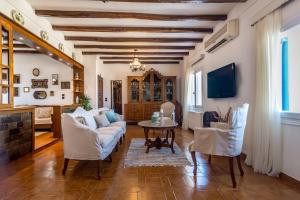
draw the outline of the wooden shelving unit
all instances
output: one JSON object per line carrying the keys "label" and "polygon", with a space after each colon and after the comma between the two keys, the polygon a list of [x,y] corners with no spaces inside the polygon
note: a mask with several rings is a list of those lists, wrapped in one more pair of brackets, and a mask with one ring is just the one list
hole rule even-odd
{"label": "wooden shelving unit", "polygon": [[78,68],[74,67],[73,70],[73,100],[74,104],[76,104],[79,102],[76,102],[76,98],[81,96],[84,95],[84,73],[83,69]]}

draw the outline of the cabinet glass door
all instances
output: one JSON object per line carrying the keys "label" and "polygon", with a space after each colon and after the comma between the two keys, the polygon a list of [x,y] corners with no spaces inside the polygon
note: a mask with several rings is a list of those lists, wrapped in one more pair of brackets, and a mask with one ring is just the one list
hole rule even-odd
{"label": "cabinet glass door", "polygon": [[153,87],[154,85],[154,90],[153,101],[162,101],[162,82],[161,78],[159,78],[155,73],[153,79],[154,80]]}
{"label": "cabinet glass door", "polygon": [[11,29],[4,24],[0,24],[0,47],[1,45],[0,54],[0,72],[1,70],[0,77],[0,107],[10,107],[12,104],[12,95],[13,90],[12,75],[13,71],[12,64],[12,60],[10,60],[12,57],[12,36]]}
{"label": "cabinet glass door", "polygon": [[143,81],[143,101],[146,102],[150,102],[151,100],[151,86],[150,88],[151,82],[151,77],[149,74]]}
{"label": "cabinet glass door", "polygon": [[135,79],[134,79],[130,81],[130,98],[131,102],[139,102],[139,97],[140,99],[139,92],[139,86],[140,88],[139,83],[140,83],[139,80]]}
{"label": "cabinet glass door", "polygon": [[166,100],[169,101],[173,101],[174,95],[174,83],[172,79],[167,78],[165,82],[165,90]]}

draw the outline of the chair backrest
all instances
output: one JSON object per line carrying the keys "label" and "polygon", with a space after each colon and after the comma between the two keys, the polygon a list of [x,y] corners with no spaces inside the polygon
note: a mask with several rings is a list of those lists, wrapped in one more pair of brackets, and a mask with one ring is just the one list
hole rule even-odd
{"label": "chair backrest", "polygon": [[161,110],[162,108],[164,115],[163,113],[164,117],[167,117],[173,119],[173,117],[175,109],[175,105],[171,102],[166,102],[161,105]]}
{"label": "chair backrest", "polygon": [[233,129],[240,128],[245,129],[246,124],[247,120],[247,116],[248,112],[249,104],[246,103],[239,107],[238,107],[231,112],[229,119],[229,126]]}
{"label": "chair backrest", "polygon": [[246,103],[241,106],[234,109],[230,115],[229,121],[229,125],[232,129],[232,131],[231,132],[235,134],[234,145],[233,150],[234,154],[238,155],[241,153],[243,144],[244,134],[247,121],[247,116],[248,112],[249,104]]}
{"label": "chair backrest", "polygon": [[36,107],[35,110],[35,118],[51,118],[51,116],[53,113],[53,108],[50,106],[42,106],[40,107]]}

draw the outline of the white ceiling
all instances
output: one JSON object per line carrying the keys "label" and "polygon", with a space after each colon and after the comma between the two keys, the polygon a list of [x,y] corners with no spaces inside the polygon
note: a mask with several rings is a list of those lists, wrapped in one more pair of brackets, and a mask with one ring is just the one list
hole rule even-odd
{"label": "white ceiling", "polygon": [[[103,3],[102,1],[82,0],[52,0],[48,1],[34,0],[26,0],[31,4],[34,9],[44,10],[77,11],[91,11],[114,12],[128,12],[173,15],[193,15],[216,14],[228,14],[230,11],[236,4],[232,3],[135,3],[111,2]],[[132,19],[115,19],[93,18],[72,18],[50,17],[45,18],[53,25],[61,25],[70,26],[74,25],[79,26],[101,26],[124,27],[154,27],[199,28],[213,28],[219,21],[207,21],[193,20],[171,21],[148,20]],[[68,31],[63,31],[65,36],[82,36],[97,37],[136,38],[203,38],[206,34],[195,32],[167,33],[139,32],[90,32]],[[73,41],[74,44],[101,45],[142,45],[169,46],[194,45],[197,43],[191,42],[168,43],[148,42],[105,42],[77,41]],[[81,49],[84,51],[100,51],[123,52],[133,51],[133,49],[112,49],[92,49]],[[187,51],[189,50],[157,49],[148,49],[139,51],[165,52]]]}

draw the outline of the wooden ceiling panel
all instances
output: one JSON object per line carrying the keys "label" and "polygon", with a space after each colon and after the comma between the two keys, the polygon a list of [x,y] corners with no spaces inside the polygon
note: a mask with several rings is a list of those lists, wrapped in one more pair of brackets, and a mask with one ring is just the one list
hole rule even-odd
{"label": "wooden ceiling panel", "polygon": [[193,28],[187,27],[189,28],[181,27],[112,27],[92,26],[77,26],[57,25],[53,25],[53,29],[59,31],[67,31],[88,32],[148,32],[169,33],[174,33],[189,32],[208,33],[212,33],[214,29],[210,28]]}
{"label": "wooden ceiling panel", "polygon": [[[184,56],[189,55],[189,52],[161,52],[155,51],[157,52],[136,52],[135,51],[135,55],[144,55],[151,56],[155,55],[166,56]],[[131,55],[131,57],[134,53],[132,52],[116,52],[98,51],[85,51],[84,50],[83,55],[113,55],[118,56],[127,55]]]}
{"label": "wooden ceiling panel", "polygon": [[191,50],[195,49],[195,46],[169,46],[151,45],[152,46],[148,45],[147,46],[139,45],[134,46],[132,45],[74,45],[75,48],[83,48],[87,49],[91,48],[106,49],[170,49]]}
{"label": "wooden ceiling panel", "polygon": [[89,11],[80,11],[58,10],[40,10],[38,9],[34,12],[39,16],[49,17],[72,18],[108,18],[115,19],[113,18],[120,19],[124,18],[131,19],[156,20],[167,21],[193,20],[208,21],[216,21],[225,20],[227,19],[227,15],[219,15],[221,14],[216,15],[210,14],[212,15],[167,15],[159,14],[145,13],[123,12],[111,12]]}
{"label": "wooden ceiling panel", "polygon": [[[180,64],[180,61],[143,61],[145,62],[141,62],[144,64]],[[104,64],[128,64],[132,61],[103,61]]]}
{"label": "wooden ceiling panel", "polygon": [[95,37],[77,36],[65,36],[66,41],[67,40],[78,41],[83,41],[102,42],[148,42],[167,43],[172,43],[191,42],[201,42],[204,40],[201,38],[123,38],[109,37]]}
{"label": "wooden ceiling panel", "polygon": [[[141,60],[183,60],[183,57],[144,57],[136,56]],[[131,60],[133,59],[132,55],[131,57],[119,56],[104,56],[106,57],[100,56],[100,59],[103,60]]]}
{"label": "wooden ceiling panel", "polygon": [[[102,1],[107,3],[110,2],[127,2],[144,3],[238,3],[245,2],[248,0],[104,0]],[[92,1],[96,1],[94,0],[89,0]]]}

